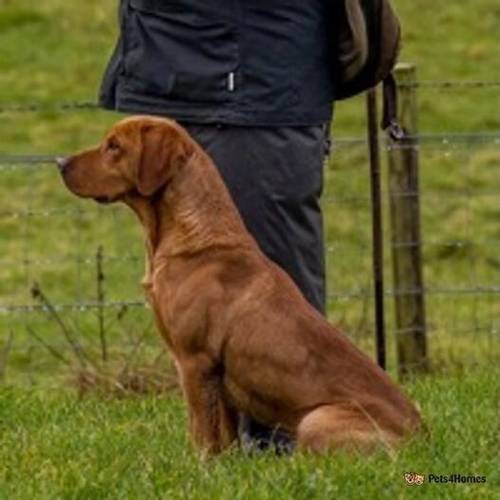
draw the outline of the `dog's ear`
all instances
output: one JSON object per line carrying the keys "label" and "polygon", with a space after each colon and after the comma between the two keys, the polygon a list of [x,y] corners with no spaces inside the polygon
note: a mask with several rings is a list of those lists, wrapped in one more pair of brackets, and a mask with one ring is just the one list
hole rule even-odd
{"label": "dog's ear", "polygon": [[137,189],[142,196],[148,197],[152,195],[165,185],[169,177],[178,166],[187,159],[187,150],[185,140],[178,131],[170,127],[155,124],[144,126],[141,131],[142,137],[142,151],[137,174]]}

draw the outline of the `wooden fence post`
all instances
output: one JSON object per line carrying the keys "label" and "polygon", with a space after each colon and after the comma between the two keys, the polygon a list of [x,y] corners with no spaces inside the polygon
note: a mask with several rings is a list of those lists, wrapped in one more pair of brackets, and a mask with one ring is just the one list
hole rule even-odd
{"label": "wooden fence post", "polygon": [[419,180],[419,160],[417,110],[417,98],[416,87],[410,84],[416,82],[416,66],[409,64],[401,64],[396,67],[395,74],[398,83],[399,113],[399,121],[405,132],[405,138],[397,142],[390,142],[389,153],[389,171],[388,175],[390,208],[391,241],[395,304],[396,337],[399,375],[403,377],[412,372],[423,371],[428,369],[425,306],[425,295],[422,265]]}

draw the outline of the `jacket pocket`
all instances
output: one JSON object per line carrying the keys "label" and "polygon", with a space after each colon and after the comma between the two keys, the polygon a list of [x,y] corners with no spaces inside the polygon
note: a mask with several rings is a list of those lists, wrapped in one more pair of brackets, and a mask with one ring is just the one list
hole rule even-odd
{"label": "jacket pocket", "polygon": [[234,88],[235,76],[238,66],[238,45],[235,31],[229,20],[222,16],[219,9],[207,9],[207,3],[200,0],[129,0],[124,26],[125,30],[124,73],[129,89],[150,95],[164,96],[176,100],[190,102],[225,102],[232,99]]}

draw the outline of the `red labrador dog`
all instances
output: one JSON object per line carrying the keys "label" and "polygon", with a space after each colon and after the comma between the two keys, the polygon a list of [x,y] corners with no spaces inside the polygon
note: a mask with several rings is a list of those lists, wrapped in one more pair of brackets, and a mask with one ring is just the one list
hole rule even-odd
{"label": "red labrador dog", "polygon": [[189,411],[189,426],[192,442],[204,453],[219,453],[237,440],[237,417],[239,411],[270,427],[278,427],[290,432],[300,449],[320,452],[331,449],[373,450],[381,445],[393,447],[415,434],[422,424],[419,412],[387,374],[309,304],[286,273],[264,255],[246,229],[212,161],[183,128],[171,120],[142,116],[122,120],[109,131],[100,145],[58,162],[66,186],[76,195],[106,203],[122,201],[136,213],[145,233],[147,260],[144,288],[156,318],[157,325],[173,356]]}

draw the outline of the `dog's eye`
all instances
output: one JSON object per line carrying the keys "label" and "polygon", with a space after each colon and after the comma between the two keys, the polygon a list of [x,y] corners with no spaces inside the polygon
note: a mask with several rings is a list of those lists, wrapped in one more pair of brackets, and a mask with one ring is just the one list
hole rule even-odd
{"label": "dog's eye", "polygon": [[106,149],[111,152],[117,152],[121,150],[120,144],[119,144],[116,140],[112,139],[108,141]]}

